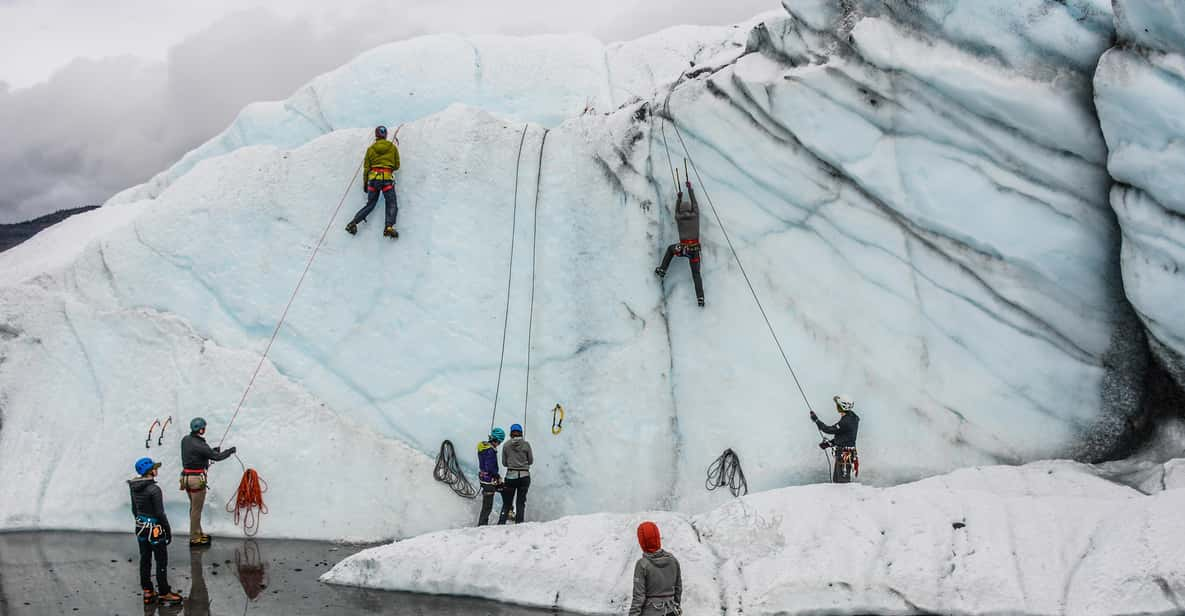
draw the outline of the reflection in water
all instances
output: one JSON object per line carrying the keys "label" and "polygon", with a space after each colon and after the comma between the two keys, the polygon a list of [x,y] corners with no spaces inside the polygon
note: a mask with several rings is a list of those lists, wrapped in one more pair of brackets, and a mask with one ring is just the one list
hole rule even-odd
{"label": "reflection in water", "polygon": [[[217,539],[211,546],[190,550],[185,546],[170,546],[170,581],[186,598],[181,607],[143,606],[144,616],[191,616],[249,614],[296,616],[331,614],[390,614],[410,616],[517,616],[561,614],[468,599],[425,596],[337,587],[320,583],[317,578],[335,563],[363,548],[317,542]],[[79,614],[138,614],[141,607],[137,565],[138,551],[135,539],[130,534],[50,533],[0,533],[0,614],[7,616]],[[188,572],[183,561],[188,556]]]}

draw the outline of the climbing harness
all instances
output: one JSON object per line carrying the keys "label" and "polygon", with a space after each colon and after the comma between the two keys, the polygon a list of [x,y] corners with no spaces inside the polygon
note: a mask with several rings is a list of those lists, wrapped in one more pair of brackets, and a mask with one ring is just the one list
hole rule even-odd
{"label": "climbing harness", "polygon": [[506,296],[506,303],[499,366],[498,370],[495,396],[490,425],[491,431],[495,424],[501,385],[501,379],[504,367],[506,344],[508,328],[511,293],[516,240],[518,193],[519,177],[523,144],[529,126],[524,126],[521,135],[516,162],[512,217],[509,269]]}
{"label": "climbing harness", "polygon": [[[161,425],[158,417],[153,422],[150,426],[145,441],[145,448],[150,450],[150,445],[154,431],[157,426]],[[163,427],[162,429],[162,435],[163,433]]]}
{"label": "climbing harness", "polygon": [[167,537],[163,527],[156,518],[144,515],[140,515],[135,518],[135,533],[138,540],[146,542],[153,546],[158,545],[166,541]]}
{"label": "climbing harness", "polygon": [[[686,156],[685,163],[690,162],[690,171],[694,173],[731,253],[739,268],[763,319],[796,386],[809,411],[813,412],[813,408],[780,340],[747,272],[743,264],[719,213],[704,183],[698,168],[690,152],[682,133],[670,112],[669,95],[666,102],[666,113],[682,148]],[[824,450],[829,472],[833,470],[830,455]],[[668,146],[667,156],[670,165],[670,154]],[[664,147],[666,144],[664,129]]]}
{"label": "climbing harness", "polygon": [[563,406],[557,403],[553,409],[553,416],[552,435],[559,435],[563,428],[563,421],[565,416],[565,412]]}
{"label": "climbing harness", "polygon": [[433,472],[433,476],[436,480],[446,484],[457,494],[464,498],[471,499],[476,497],[477,491],[470,482],[461,468],[456,456],[455,449],[451,441],[445,439],[441,445]]}
{"label": "climbing harness", "polygon": [[709,466],[705,486],[708,491],[713,491],[721,487],[727,487],[734,497],[744,496],[748,491],[748,485],[742,469],[739,457],[732,449],[727,449]]}
{"label": "climbing harness", "polygon": [[261,479],[254,468],[245,468],[243,476],[236,492],[228,502],[226,506],[226,512],[234,514],[234,523],[237,527],[242,521],[242,527],[245,535],[250,537],[257,535],[261,515],[268,513],[268,509],[263,499],[263,495],[268,489],[267,483]]}

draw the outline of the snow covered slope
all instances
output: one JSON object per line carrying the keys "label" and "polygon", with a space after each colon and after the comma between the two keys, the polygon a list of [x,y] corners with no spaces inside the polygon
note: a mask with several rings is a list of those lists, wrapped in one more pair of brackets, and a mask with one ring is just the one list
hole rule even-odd
{"label": "snow covered slope", "polygon": [[368,550],[348,558],[321,578],[330,583],[419,592],[467,595],[593,614],[624,614],[628,605],[633,561],[640,555],[633,530],[640,521],[653,518],[663,531],[664,546],[681,560],[685,615],[901,614],[1002,614],[1029,615],[1178,614],[1185,589],[1185,565],[1178,556],[1185,547],[1185,519],[1177,513],[1185,503],[1185,490],[1174,490],[1150,497],[1102,480],[1076,464],[1057,462],[1017,467],[977,468],[890,489],[827,485],[790,488],[749,496],[696,517],[661,513],[576,516],[545,523],[435,533]]}
{"label": "snow covered slope", "polygon": [[[705,510],[729,498],[703,489],[704,470],[726,446],[739,452],[753,491],[819,481],[826,476],[814,432],[719,225],[722,220],[813,404],[830,418],[829,396],[843,390],[858,399],[865,481],[887,484],[966,466],[1105,452],[1140,399],[1143,349],[1139,326],[1123,297],[1114,249],[1118,231],[1106,199],[1106,153],[1088,95],[1093,58],[1111,42],[1105,3],[1024,0],[1013,13],[951,2],[893,12],[876,3],[801,2],[749,29],[739,49],[732,29],[681,29],[611,50],[636,72],[600,89],[599,110],[622,102],[621,83],[659,90],[610,113],[582,113],[596,50],[580,37],[483,41],[481,74],[441,72],[421,106],[394,105],[367,85],[425,81],[424,54],[473,69],[473,51],[450,36],[382,48],[313,83],[264,122],[247,112],[227,134],[250,135],[196,153],[167,175],[0,256],[0,474],[20,479],[19,497],[0,501],[0,527],[122,528],[126,495],[111,489],[143,448],[143,433],[154,417],[205,415],[219,436],[290,292],[369,141],[369,129],[344,128],[403,119],[399,242],[379,238],[376,216],[353,238],[340,229],[363,198],[355,183],[229,440],[277,491],[265,534],[327,538],[400,536],[471,522],[475,508],[429,480],[430,459],[443,439],[452,439],[471,473],[476,443],[494,423],[525,422],[538,458],[529,520],[596,511]],[[663,285],[652,274],[664,246],[673,241],[671,167],[682,161],[684,143],[703,178],[706,309],[696,308],[683,262],[677,262]],[[494,411],[508,277],[511,301],[505,374]],[[233,489],[239,471],[228,462],[214,472],[215,501]],[[557,400],[569,409],[562,435],[547,430]],[[493,111],[443,103],[468,91]],[[299,109],[315,109],[333,121],[301,124]],[[557,97],[521,95],[536,80]],[[161,455],[174,472],[177,433]],[[531,348],[530,402],[524,402],[527,348]],[[532,275],[535,281],[533,334],[528,338]],[[630,65],[633,54],[647,57],[653,69]],[[519,60],[544,57],[548,70]],[[552,82],[572,76],[571,91]]]}
{"label": "snow covered slope", "polygon": [[1095,77],[1096,103],[1110,152],[1108,168],[1118,183],[1111,189],[1111,200],[1123,231],[1122,259],[1124,280],[1128,295],[1147,328],[1153,348],[1181,386],[1185,385],[1185,294],[1185,147],[1185,44],[1185,4],[1171,0],[1115,0],[1119,43],[1102,57]]}

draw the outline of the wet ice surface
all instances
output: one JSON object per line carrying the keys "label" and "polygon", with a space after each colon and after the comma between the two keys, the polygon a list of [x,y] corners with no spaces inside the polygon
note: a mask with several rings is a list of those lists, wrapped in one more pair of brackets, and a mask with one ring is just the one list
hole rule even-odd
{"label": "wet ice surface", "polygon": [[503,616],[527,614],[563,614],[468,599],[436,597],[328,586],[317,581],[334,563],[366,547],[315,542],[216,538],[211,547],[193,551],[180,541],[169,547],[169,581],[187,600],[180,608],[144,607],[139,597],[138,550],[132,535],[54,532],[0,534],[0,615],[84,614],[130,614],[191,615],[252,613],[297,616],[308,614],[384,614],[450,616]]}

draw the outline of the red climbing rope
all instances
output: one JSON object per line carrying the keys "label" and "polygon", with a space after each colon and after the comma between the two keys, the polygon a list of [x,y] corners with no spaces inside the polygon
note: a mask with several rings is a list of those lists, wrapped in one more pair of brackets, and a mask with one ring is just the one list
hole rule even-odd
{"label": "red climbing rope", "polygon": [[263,494],[268,488],[267,483],[260,478],[256,470],[251,467],[245,470],[236,493],[226,505],[226,512],[234,514],[234,522],[237,527],[242,520],[242,527],[245,535],[254,536],[258,531],[261,515],[269,512],[263,500]]}

